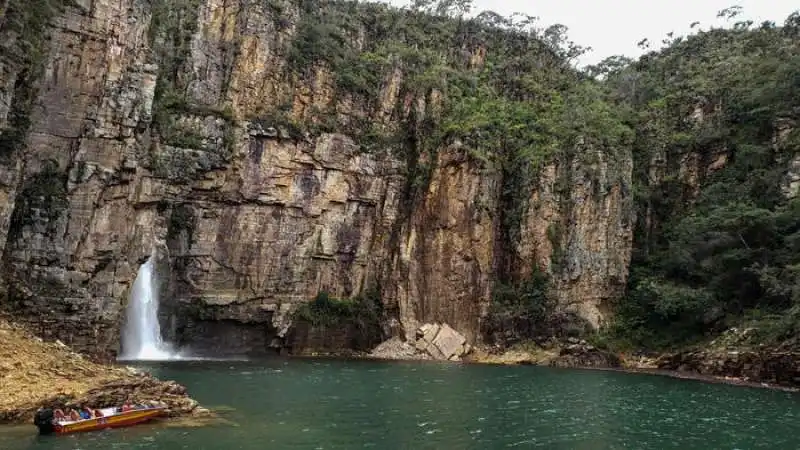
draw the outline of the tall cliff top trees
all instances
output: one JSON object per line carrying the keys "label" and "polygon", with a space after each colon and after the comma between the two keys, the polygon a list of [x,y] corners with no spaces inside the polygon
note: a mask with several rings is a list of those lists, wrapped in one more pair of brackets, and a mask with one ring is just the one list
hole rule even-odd
{"label": "tall cliff top trees", "polygon": [[[637,132],[634,148],[638,218],[638,227],[629,296],[619,304],[617,332],[642,346],[671,345],[696,339],[741,322],[743,317],[760,318],[759,332],[753,334],[755,341],[778,341],[797,336],[800,305],[800,209],[797,196],[787,189],[790,169],[800,153],[800,59],[800,14],[794,13],[781,25],[740,21],[729,29],[711,29],[686,38],[674,38],[664,50],[650,53],[627,65],[608,61],[605,68],[609,85]],[[737,17],[737,9],[720,12],[725,17]]]}

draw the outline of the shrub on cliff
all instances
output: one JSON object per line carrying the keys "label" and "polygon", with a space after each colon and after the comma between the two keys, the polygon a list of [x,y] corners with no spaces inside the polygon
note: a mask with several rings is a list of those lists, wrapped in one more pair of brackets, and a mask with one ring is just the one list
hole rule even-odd
{"label": "shrub on cliff", "polygon": [[493,290],[493,296],[488,315],[484,324],[484,331],[497,343],[505,345],[537,337],[546,337],[555,330],[550,329],[549,322],[553,316],[555,308],[555,302],[551,295],[551,281],[549,275],[536,267],[528,277],[516,283],[498,283]]}
{"label": "shrub on cliff", "polygon": [[350,299],[338,299],[333,297],[327,292],[321,290],[313,300],[300,306],[294,313],[294,320],[306,322],[314,327],[329,328],[342,328],[353,327],[361,336],[370,340],[380,340],[381,328],[381,322],[383,314],[382,304],[378,296],[368,292]]}

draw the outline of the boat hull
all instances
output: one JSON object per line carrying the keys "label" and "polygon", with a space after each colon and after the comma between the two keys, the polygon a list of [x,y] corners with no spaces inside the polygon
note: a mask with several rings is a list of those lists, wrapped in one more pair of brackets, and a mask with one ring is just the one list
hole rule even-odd
{"label": "boat hull", "polygon": [[123,412],[107,416],[88,419],[67,423],[56,423],[53,430],[57,434],[62,434],[100,430],[110,428],[115,428],[126,427],[142,423],[150,420],[164,413],[165,408],[148,408]]}

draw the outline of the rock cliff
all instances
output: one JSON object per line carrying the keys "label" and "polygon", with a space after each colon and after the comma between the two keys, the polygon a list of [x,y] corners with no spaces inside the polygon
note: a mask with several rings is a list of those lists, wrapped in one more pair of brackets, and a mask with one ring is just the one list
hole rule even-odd
{"label": "rock cliff", "polygon": [[[521,275],[537,265],[552,275],[558,305],[596,327],[608,317],[607,303],[624,289],[632,242],[631,155],[624,147],[610,152],[576,148],[548,161],[535,182],[516,194],[524,199],[518,234],[509,239],[508,225],[503,222],[505,175],[496,163],[475,158],[463,145],[447,145],[430,154],[410,155],[380,141],[366,150],[372,128],[399,129],[435,113],[441,92],[413,93],[404,88],[404,66],[384,71],[373,103],[345,88],[328,48],[312,40],[318,54],[297,54],[298,43],[318,35],[307,30],[332,10],[362,7],[273,0],[260,2],[210,0],[33,2],[43,12],[34,18],[25,1],[8,0],[0,32],[6,45],[0,59],[0,124],[2,130],[0,178],[0,238],[4,295],[0,306],[44,336],[92,353],[112,355],[117,348],[121,315],[139,265],[156,247],[162,281],[164,331],[178,343],[234,352],[259,352],[284,345],[294,309],[323,290],[345,299],[377,288],[388,318],[397,319],[409,338],[422,323],[445,322],[476,344],[497,283],[511,271]],[[374,4],[346,37],[354,49],[365,52],[386,37],[375,31],[381,18],[404,15]],[[468,63],[479,65],[488,49],[480,44],[463,47]]]}

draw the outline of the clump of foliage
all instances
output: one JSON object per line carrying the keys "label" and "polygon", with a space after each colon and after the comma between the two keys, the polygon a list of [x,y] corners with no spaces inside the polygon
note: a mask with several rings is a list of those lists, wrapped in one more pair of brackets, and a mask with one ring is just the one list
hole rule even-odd
{"label": "clump of foliage", "polygon": [[381,337],[381,323],[383,316],[383,306],[378,294],[369,290],[364,293],[351,299],[338,299],[331,296],[328,292],[322,291],[310,302],[302,304],[294,313],[295,320],[304,321],[315,327],[334,327],[338,328],[351,327],[359,333],[360,337],[369,342],[379,342]]}
{"label": "clump of foliage", "polygon": [[67,191],[67,173],[60,170],[56,161],[49,160],[44,162],[41,171],[26,180],[17,196],[16,202],[9,225],[9,235],[14,236],[22,232],[24,227],[40,224],[46,225],[48,233],[54,233],[56,229],[56,222],[62,215],[68,206]]}
{"label": "clump of foliage", "polygon": [[192,241],[196,226],[197,219],[193,210],[189,205],[183,204],[177,204],[172,209],[169,218],[167,230],[167,240],[172,241],[176,239],[184,238],[189,245]]}
{"label": "clump of foliage", "polygon": [[484,325],[484,331],[489,335],[493,335],[507,344],[526,339],[548,335],[552,332],[549,322],[553,315],[555,307],[555,301],[551,294],[552,286],[550,276],[542,270],[535,268],[530,275],[517,283],[500,283],[494,288],[492,301],[489,312]]}
{"label": "clump of foliage", "polygon": [[[760,320],[762,341],[775,342],[799,336],[800,305],[800,199],[787,196],[781,188],[790,160],[800,154],[800,103],[800,13],[792,14],[781,27],[768,22],[755,26],[749,21],[738,22],[730,29],[714,29],[671,41],[663,51],[651,52],[632,64],[610,59],[600,70],[637,133],[633,148],[638,222],[628,295],[617,305],[616,320],[611,333],[639,347],[668,347],[692,342],[753,317],[783,317],[779,320]],[[792,131],[780,137],[778,128],[784,122],[794,123]],[[735,18],[737,11],[730,8],[721,14]],[[697,168],[690,167],[693,158],[698,161]]]}
{"label": "clump of foliage", "polygon": [[28,1],[16,0],[9,0],[0,11],[0,32],[9,39],[0,46],[0,56],[11,62],[22,65],[29,64],[42,58],[47,50],[45,43],[47,39],[47,27],[53,17],[69,3],[64,0],[32,0]]}

